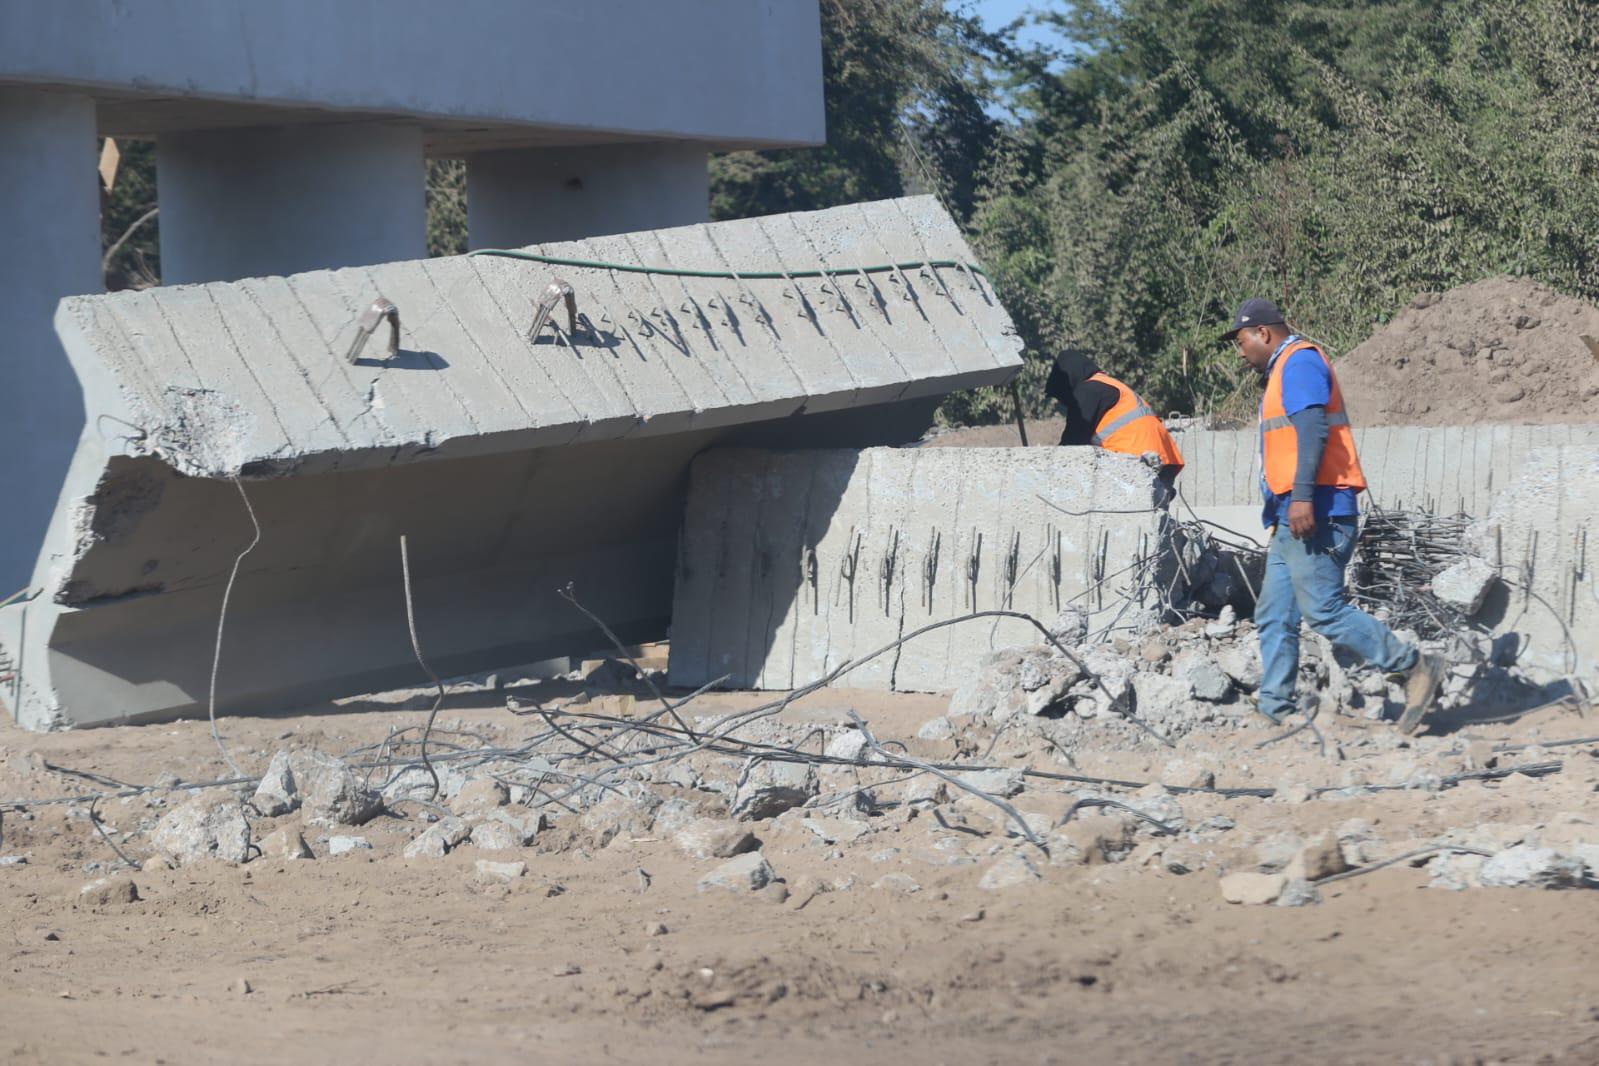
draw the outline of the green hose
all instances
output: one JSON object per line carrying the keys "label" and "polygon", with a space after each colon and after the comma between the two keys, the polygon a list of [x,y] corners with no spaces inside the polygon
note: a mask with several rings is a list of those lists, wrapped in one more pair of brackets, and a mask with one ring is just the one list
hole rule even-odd
{"label": "green hose", "polygon": [[792,271],[760,271],[744,272],[718,271],[612,263],[548,256],[518,250],[480,249],[467,253],[473,256],[484,255],[526,260],[550,265],[680,277],[737,280],[784,280],[800,278],[820,278],[899,271],[924,267],[965,269],[987,277],[986,272],[979,266],[952,260],[933,260],[832,269],[822,268]]}

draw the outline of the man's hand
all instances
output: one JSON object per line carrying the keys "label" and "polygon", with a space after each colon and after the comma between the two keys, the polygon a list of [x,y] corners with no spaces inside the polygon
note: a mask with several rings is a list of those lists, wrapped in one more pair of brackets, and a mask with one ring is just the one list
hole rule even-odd
{"label": "man's hand", "polygon": [[1308,540],[1312,538],[1317,530],[1312,503],[1307,501],[1291,501],[1288,508],[1287,521],[1290,532],[1295,539]]}

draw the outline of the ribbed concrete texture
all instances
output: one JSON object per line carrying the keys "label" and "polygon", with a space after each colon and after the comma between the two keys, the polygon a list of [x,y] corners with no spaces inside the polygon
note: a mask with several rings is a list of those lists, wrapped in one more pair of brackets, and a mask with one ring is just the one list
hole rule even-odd
{"label": "ribbed concrete texture", "polygon": [[[593,648],[600,638],[553,590],[574,580],[579,596],[632,640],[663,635],[670,608],[675,537],[689,460],[711,443],[868,445],[914,439],[946,391],[1008,380],[1021,365],[1014,329],[981,276],[951,268],[855,272],[886,261],[971,260],[951,220],[927,197],[804,214],[632,234],[530,250],[567,259],[738,272],[740,278],[693,278],[475,256],[64,300],[56,327],[83,387],[89,419],[33,578],[38,599],[0,613],[0,643],[18,667],[1,691],[19,720],[32,727],[155,718],[203,711],[221,591],[234,559],[254,538],[241,486],[262,525],[261,543],[245,560],[229,613],[218,694],[222,710],[265,709],[419,679],[404,626],[397,538],[409,535],[423,648],[441,672],[486,668]],[[353,365],[346,360],[361,312],[381,296],[399,307],[399,350],[388,358],[385,322]],[[556,278],[571,284],[580,321],[574,332],[561,303],[531,342],[535,301]],[[827,279],[743,279],[745,273],[821,268],[846,272]]]}
{"label": "ribbed concrete texture", "polygon": [[[1354,429],[1357,446],[1370,486],[1370,498],[1384,506],[1425,508],[1445,513],[1487,514],[1498,492],[1510,486],[1534,449],[1555,445],[1599,444],[1599,424],[1549,425],[1484,424],[1452,427],[1375,427]],[[1240,431],[1189,430],[1174,434],[1188,463],[1179,482],[1184,498],[1194,507],[1260,507],[1258,434],[1253,429]]]}
{"label": "ribbed concrete texture", "polygon": [[[808,683],[928,622],[997,607],[1027,613],[1048,625],[1067,604],[1101,614],[1119,607],[1115,575],[1155,546],[1159,525],[1153,472],[1136,459],[1093,449],[874,449],[779,451],[732,449],[707,452],[694,463],[676,580],[669,673],[674,685],[697,686],[725,677],[729,686],[780,690]],[[1043,639],[1025,620],[979,620],[935,631],[849,673],[841,685],[940,692],[965,682],[988,651]]]}
{"label": "ribbed concrete texture", "polygon": [[1488,519],[1483,550],[1496,555],[1506,574],[1528,589],[1510,592],[1508,601],[1493,608],[1501,629],[1523,634],[1522,662],[1546,676],[1578,676],[1586,678],[1591,691],[1599,692],[1599,539],[1599,445],[1566,445],[1533,449],[1511,485],[1498,495]]}

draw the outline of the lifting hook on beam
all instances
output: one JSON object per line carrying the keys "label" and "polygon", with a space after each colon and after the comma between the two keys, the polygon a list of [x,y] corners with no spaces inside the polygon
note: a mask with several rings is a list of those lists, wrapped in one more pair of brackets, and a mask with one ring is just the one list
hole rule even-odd
{"label": "lifting hook on beam", "polygon": [[392,301],[379,296],[361,315],[357,323],[357,333],[346,357],[347,363],[355,364],[368,340],[386,318],[391,326],[386,358],[392,359],[397,353],[399,346],[400,325],[398,308]]}
{"label": "lifting hook on beam", "polygon": [[566,335],[571,338],[577,334],[578,323],[575,294],[572,286],[563,280],[555,279],[545,289],[535,303],[533,320],[527,335],[530,343],[535,342],[558,302],[564,301],[568,319],[568,329]]}

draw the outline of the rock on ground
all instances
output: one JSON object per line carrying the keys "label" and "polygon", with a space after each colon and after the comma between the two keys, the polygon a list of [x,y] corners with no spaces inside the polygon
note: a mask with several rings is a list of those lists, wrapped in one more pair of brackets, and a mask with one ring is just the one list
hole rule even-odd
{"label": "rock on ground", "polygon": [[1323,901],[1319,891],[1314,884],[1304,878],[1293,878],[1288,880],[1275,900],[1275,905],[1281,907],[1298,907],[1318,904]]}
{"label": "rock on ground", "polygon": [[997,860],[983,875],[979,882],[979,888],[990,891],[1006,889],[1039,882],[1042,878],[1036,866],[1023,854],[1013,852]]}
{"label": "rock on ground", "polygon": [[776,880],[776,873],[761,853],[756,851],[740,855],[718,866],[698,882],[697,888],[701,891],[716,889],[735,891],[759,891]]}
{"label": "rock on ground", "polygon": [[750,766],[735,794],[730,811],[734,818],[741,820],[761,820],[774,817],[791,808],[802,805],[818,793],[818,781],[815,768],[806,763],[763,761]]}
{"label": "rock on ground", "polygon": [[1263,905],[1275,902],[1287,887],[1288,880],[1284,875],[1252,872],[1235,872],[1222,877],[1219,884],[1224,899],[1230,903],[1250,905]]}
{"label": "rock on ground", "polygon": [[685,824],[672,835],[673,843],[686,854],[696,859],[729,858],[757,849],[760,843],[747,828],[732,822],[709,819],[694,819]]}
{"label": "rock on ground", "polygon": [[140,900],[137,887],[131,877],[114,875],[97,879],[82,886],[78,894],[79,901],[94,907],[132,903]]}
{"label": "rock on ground", "polygon": [[155,848],[181,865],[207,859],[244,863],[249,857],[250,829],[241,803],[224,794],[213,793],[195,798],[169,812],[158,823],[151,838]]}
{"label": "rock on ground", "polygon": [[1560,853],[1551,848],[1519,844],[1496,853],[1484,862],[1479,873],[1480,883],[1486,887],[1527,887],[1556,889],[1580,887],[1584,882],[1585,865],[1580,859]]}
{"label": "rock on ground", "polygon": [[431,826],[407,845],[403,852],[404,858],[442,858],[448,851],[467,839],[470,833],[470,827],[464,820],[451,816],[443,819]]}
{"label": "rock on ground", "polygon": [[497,883],[510,883],[525,875],[528,866],[522,861],[502,862],[480,859],[474,863],[476,877],[482,883],[492,884]]}
{"label": "rock on ground", "polygon": [[1469,615],[1474,615],[1481,607],[1496,578],[1495,569],[1484,560],[1473,556],[1466,556],[1437,574],[1432,580],[1432,592],[1441,600],[1461,608]]}
{"label": "rock on ground", "polygon": [[372,850],[372,845],[366,838],[358,836],[336,835],[329,838],[328,843],[328,856],[337,856],[360,850]]}
{"label": "rock on ground", "polygon": [[274,817],[302,807],[307,818],[336,824],[362,825],[383,810],[382,797],[365,786],[357,775],[339,758],[313,750],[278,751],[273,757],[251,802],[264,815]]}
{"label": "rock on ground", "polygon": [[1316,838],[1304,845],[1290,862],[1285,872],[1292,879],[1301,879],[1313,882],[1344,872],[1348,867],[1341,844],[1335,837],[1324,835]]}
{"label": "rock on ground", "polygon": [[1020,770],[1008,767],[985,770],[971,771],[955,774],[956,780],[969,787],[994,796],[1005,798],[1016,796],[1024,790],[1025,785],[1024,778]]}
{"label": "rock on ground", "polygon": [[287,827],[276,830],[261,840],[259,844],[262,859],[291,860],[310,859],[314,856],[300,832]]}

